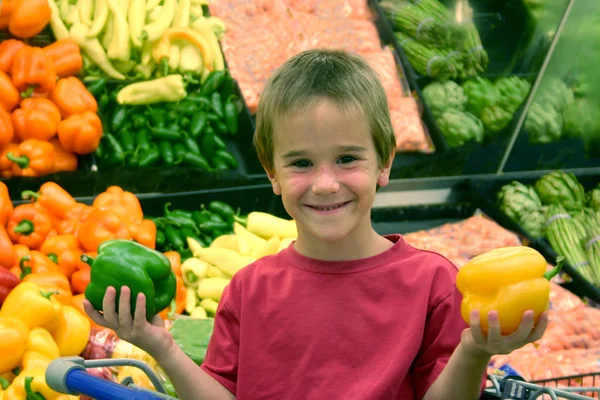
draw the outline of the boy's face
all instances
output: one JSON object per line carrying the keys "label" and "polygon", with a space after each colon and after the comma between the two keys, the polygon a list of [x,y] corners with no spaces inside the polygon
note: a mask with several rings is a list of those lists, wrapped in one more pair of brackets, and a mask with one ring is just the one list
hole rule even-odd
{"label": "boy's face", "polygon": [[391,160],[383,168],[379,168],[377,156],[371,136],[369,125],[360,109],[344,110],[328,99],[320,99],[313,107],[276,121],[274,133],[274,173],[269,175],[275,194],[280,195],[287,211],[297,222],[299,235],[309,240],[338,241],[350,235],[360,237],[371,232],[370,213],[376,191],[376,185],[383,187],[388,184]]}

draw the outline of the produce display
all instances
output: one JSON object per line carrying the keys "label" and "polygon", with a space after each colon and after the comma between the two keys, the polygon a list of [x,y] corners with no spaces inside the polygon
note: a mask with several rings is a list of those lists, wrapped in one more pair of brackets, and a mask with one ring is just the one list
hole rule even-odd
{"label": "produce display", "polygon": [[554,171],[541,177],[532,185],[527,185],[514,181],[502,187],[497,195],[499,207],[506,215],[519,224],[534,238],[545,238],[556,252],[564,257],[569,264],[580,272],[582,276],[596,286],[600,287],[600,207],[598,195],[600,190],[600,184],[586,193],[584,188],[573,174],[560,171]]}

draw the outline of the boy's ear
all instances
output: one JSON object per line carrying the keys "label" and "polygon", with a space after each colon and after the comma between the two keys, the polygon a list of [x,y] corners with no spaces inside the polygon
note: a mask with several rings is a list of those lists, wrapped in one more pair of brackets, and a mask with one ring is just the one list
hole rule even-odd
{"label": "boy's ear", "polygon": [[274,194],[278,196],[281,195],[281,189],[276,177],[274,173],[268,172],[267,173],[268,179],[270,180]]}
{"label": "boy's ear", "polygon": [[395,154],[393,151],[388,160],[383,166],[379,172],[379,176],[377,182],[378,187],[384,187],[388,185],[392,166],[394,160]]}

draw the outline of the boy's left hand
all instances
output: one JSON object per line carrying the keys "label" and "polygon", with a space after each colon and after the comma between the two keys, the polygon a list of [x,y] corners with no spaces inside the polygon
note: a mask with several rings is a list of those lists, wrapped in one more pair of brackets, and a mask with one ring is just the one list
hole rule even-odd
{"label": "boy's left hand", "polygon": [[483,335],[480,325],[480,317],[478,311],[473,311],[470,316],[470,328],[464,330],[461,337],[461,343],[465,350],[475,357],[486,358],[499,354],[508,354],[517,349],[542,338],[548,324],[548,312],[543,312],[534,327],[534,312],[530,310],[524,313],[518,329],[513,333],[507,336],[502,336],[497,311],[490,311],[488,314],[488,332],[487,337]]}

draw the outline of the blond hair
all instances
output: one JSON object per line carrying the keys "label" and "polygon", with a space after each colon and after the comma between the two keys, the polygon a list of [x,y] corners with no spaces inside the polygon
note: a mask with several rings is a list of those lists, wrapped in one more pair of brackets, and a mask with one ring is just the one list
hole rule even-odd
{"label": "blond hair", "polygon": [[369,124],[380,168],[388,162],[395,148],[395,138],[390,117],[386,93],[376,73],[363,58],[342,51],[330,50],[308,50],[295,55],[278,68],[268,81],[260,98],[256,118],[256,129],[253,142],[263,168],[268,172],[273,172],[274,166],[274,126],[276,120],[309,107],[321,98],[330,99],[342,108],[355,107],[360,108]]}

